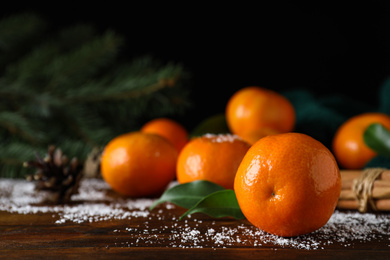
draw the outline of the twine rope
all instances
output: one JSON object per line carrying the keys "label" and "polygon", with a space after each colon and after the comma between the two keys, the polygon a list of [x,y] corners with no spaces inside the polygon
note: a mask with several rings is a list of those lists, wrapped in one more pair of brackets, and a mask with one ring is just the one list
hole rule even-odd
{"label": "twine rope", "polygon": [[363,172],[358,178],[354,179],[352,188],[355,193],[357,199],[359,204],[358,209],[360,212],[377,211],[374,199],[372,197],[372,189],[374,181],[378,178],[385,169],[383,168],[367,168]]}

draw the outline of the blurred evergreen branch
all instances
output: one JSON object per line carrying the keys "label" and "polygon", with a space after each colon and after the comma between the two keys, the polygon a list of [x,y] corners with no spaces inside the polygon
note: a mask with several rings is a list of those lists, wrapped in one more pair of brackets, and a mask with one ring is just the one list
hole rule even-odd
{"label": "blurred evergreen branch", "polygon": [[22,163],[32,158],[35,152],[42,154],[46,153],[48,145],[54,144],[70,156],[76,156],[84,160],[93,147],[101,147],[118,134],[139,129],[146,119],[161,116],[174,116],[184,113],[189,106],[188,93],[188,82],[189,74],[181,65],[170,63],[165,64],[155,60],[151,56],[134,58],[129,61],[119,55],[126,42],[121,36],[110,30],[100,33],[91,25],[80,24],[57,32],[49,32],[47,23],[37,15],[29,13],[11,16],[0,21],[0,153],[0,177],[21,177],[25,175]]}

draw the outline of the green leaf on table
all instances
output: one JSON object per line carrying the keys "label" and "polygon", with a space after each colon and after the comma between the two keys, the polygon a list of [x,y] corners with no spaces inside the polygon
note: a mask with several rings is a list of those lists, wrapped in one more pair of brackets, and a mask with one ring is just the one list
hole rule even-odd
{"label": "green leaf on table", "polygon": [[179,219],[182,219],[190,214],[197,213],[203,213],[215,218],[225,217],[229,216],[238,219],[243,219],[244,216],[240,208],[234,190],[221,190],[213,193],[207,196],[202,199],[195,205],[183,214]]}
{"label": "green leaf on table", "polygon": [[382,125],[378,123],[374,123],[369,126],[365,131],[363,135],[364,140],[365,144],[379,154],[388,157],[390,157],[390,131],[388,130]]}
{"label": "green leaf on table", "polygon": [[192,207],[198,203],[204,197],[217,191],[224,190],[223,187],[212,182],[203,180],[194,181],[189,183],[180,184],[172,187],[164,192],[159,199],[150,206],[150,211],[159,204],[167,202],[170,202],[174,204],[182,207],[188,209]]}

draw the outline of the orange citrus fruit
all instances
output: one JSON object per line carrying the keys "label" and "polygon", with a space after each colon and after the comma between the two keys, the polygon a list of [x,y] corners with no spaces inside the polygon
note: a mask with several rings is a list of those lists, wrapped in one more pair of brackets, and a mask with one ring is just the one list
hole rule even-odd
{"label": "orange citrus fruit", "polygon": [[249,222],[266,232],[280,236],[290,237],[310,233],[320,228],[327,223],[334,211],[341,191],[341,177],[337,163],[333,155],[322,143],[307,135],[298,133],[283,133],[262,138],[252,145],[243,159],[238,169],[235,179],[234,188],[240,208]]}
{"label": "orange citrus fruit", "polygon": [[370,124],[376,123],[380,123],[385,127],[390,130],[390,116],[382,113],[364,113],[352,117],[343,123],[337,130],[333,139],[332,148],[334,154],[341,167],[347,169],[361,169],[372,159],[378,154],[365,144],[363,137],[364,132]]}
{"label": "orange citrus fruit", "polygon": [[185,183],[197,180],[207,180],[218,184],[227,189],[233,189],[234,178],[238,167],[242,159],[250,146],[250,145],[237,136],[229,134],[207,134],[193,138],[183,149],[179,155],[176,169],[178,183]]}
{"label": "orange citrus fruit", "polygon": [[244,133],[246,134],[241,135],[242,139],[252,145],[257,141],[262,138],[269,135],[280,134],[281,132],[277,130],[271,128],[267,128],[265,127],[258,130],[250,132]]}
{"label": "orange citrus fruit", "polygon": [[[296,116],[294,107],[289,100],[277,92],[264,88],[256,86],[250,86],[241,89],[232,95],[228,101],[225,112],[227,123],[231,132],[245,139],[251,140],[255,135],[263,136],[264,132],[264,128],[273,130],[280,133],[288,132],[292,131],[295,125]],[[256,131],[260,131],[260,133],[256,135]]]}
{"label": "orange citrus fruit", "polygon": [[176,148],[179,153],[188,141],[188,133],[185,127],[176,121],[168,118],[156,118],[144,124],[141,128],[141,132],[158,134],[162,136],[171,142]]}
{"label": "orange citrus fruit", "polygon": [[119,136],[111,140],[104,149],[101,160],[101,171],[103,179],[110,185],[113,190],[125,196],[138,197],[159,195],[174,178],[178,153],[174,146],[166,139],[158,135],[139,132],[131,132]]}

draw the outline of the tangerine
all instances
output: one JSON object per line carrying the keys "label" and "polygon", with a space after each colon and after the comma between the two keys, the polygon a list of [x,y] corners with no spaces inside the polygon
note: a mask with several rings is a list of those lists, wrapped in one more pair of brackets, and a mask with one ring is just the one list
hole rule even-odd
{"label": "tangerine", "polygon": [[175,170],[178,153],[174,146],[166,139],[158,135],[139,132],[131,132],[118,136],[113,139],[105,146],[101,159],[101,171],[103,179],[111,186],[111,188],[122,195],[134,197],[153,196],[160,194],[175,177]]}
{"label": "tangerine", "polygon": [[207,180],[218,184],[227,189],[233,189],[234,178],[238,167],[242,159],[249,148],[250,145],[237,136],[229,134],[207,134],[193,138],[183,149],[179,155],[176,169],[178,183],[185,183],[200,180]]}
{"label": "tangerine", "polygon": [[271,128],[267,128],[265,127],[258,130],[250,132],[246,132],[246,133],[241,135],[241,138],[247,142],[252,145],[257,141],[262,138],[269,135],[280,134],[281,132],[277,130]]}
{"label": "tangerine", "polygon": [[249,222],[264,231],[275,235],[287,237],[296,236],[312,232],[320,228],[327,223],[334,211],[341,191],[341,178],[339,168],[333,155],[322,143],[307,135],[299,133],[283,133],[262,138],[252,145],[243,159],[237,171],[234,184],[234,188],[240,208]]}
{"label": "tangerine", "polygon": [[[245,139],[251,140],[255,135],[264,136],[264,128],[273,130],[280,133],[288,132],[292,131],[295,125],[296,116],[294,107],[290,101],[282,95],[274,91],[264,88],[256,86],[251,86],[240,89],[232,95],[228,101],[225,112],[227,123],[231,132]],[[261,133],[256,134],[257,130]]]}
{"label": "tangerine", "polygon": [[378,154],[367,146],[364,141],[363,136],[364,132],[370,124],[376,123],[380,123],[385,127],[390,130],[390,116],[386,114],[374,112],[372,113],[364,113],[352,117],[343,123],[337,130],[333,139],[332,148],[334,154],[341,167],[347,169],[361,169],[372,159]]}
{"label": "tangerine", "polygon": [[141,128],[141,132],[158,134],[164,137],[170,141],[174,145],[179,153],[188,141],[188,133],[185,127],[176,121],[168,118],[156,118],[144,124]]}

